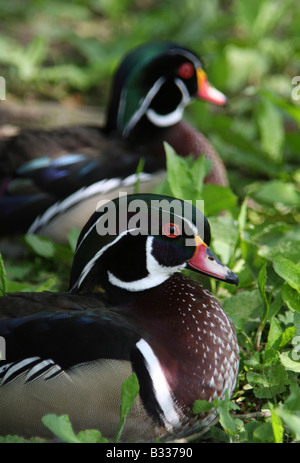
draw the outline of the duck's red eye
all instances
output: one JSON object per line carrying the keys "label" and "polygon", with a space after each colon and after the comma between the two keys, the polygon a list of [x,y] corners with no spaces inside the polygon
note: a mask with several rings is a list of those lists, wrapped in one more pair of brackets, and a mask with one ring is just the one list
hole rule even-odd
{"label": "duck's red eye", "polygon": [[178,73],[181,78],[185,79],[189,79],[194,75],[195,71],[195,69],[192,63],[186,62],[179,67]]}
{"label": "duck's red eye", "polygon": [[168,237],[169,238],[175,238],[180,235],[180,229],[177,224],[171,223],[169,223],[164,225],[162,230],[164,235]]}

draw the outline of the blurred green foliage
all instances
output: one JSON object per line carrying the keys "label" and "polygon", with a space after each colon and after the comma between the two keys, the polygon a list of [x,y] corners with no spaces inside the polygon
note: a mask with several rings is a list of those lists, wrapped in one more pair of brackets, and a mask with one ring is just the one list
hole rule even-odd
{"label": "blurred green foliage", "polygon": [[[110,82],[113,72],[124,53],[140,43],[152,40],[170,39],[191,47],[203,57],[210,81],[228,96],[228,106],[221,108],[198,102],[186,109],[185,118],[209,137],[227,166],[231,188],[222,190],[200,182],[208,166],[200,160],[196,166],[177,158],[172,151],[168,152],[168,183],[161,186],[172,194],[205,199],[206,211],[212,228],[214,252],[239,275],[240,283],[237,290],[222,283],[210,283],[235,325],[241,348],[241,362],[239,379],[233,403],[228,400],[219,405],[222,428],[213,428],[211,433],[213,440],[237,442],[273,442],[300,441],[300,400],[298,346],[300,331],[300,93],[300,55],[300,3],[295,0],[133,0],[21,1],[0,2],[2,29],[0,40],[0,74],[6,78],[8,97],[16,97],[26,103],[30,98],[63,102],[67,98],[80,96],[80,102],[103,110],[107,102]],[[70,246],[57,245],[39,237],[24,238],[29,254],[29,261],[17,262],[5,261],[7,280],[2,265],[0,269],[0,290],[64,289],[77,235],[76,230],[70,238]],[[228,412],[233,410],[239,415],[231,419]]]}

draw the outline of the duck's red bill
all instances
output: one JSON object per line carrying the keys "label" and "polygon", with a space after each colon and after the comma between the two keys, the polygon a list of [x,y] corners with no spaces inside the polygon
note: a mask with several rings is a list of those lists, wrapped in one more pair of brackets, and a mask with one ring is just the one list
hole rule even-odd
{"label": "duck's red bill", "polygon": [[198,87],[197,98],[207,101],[217,105],[224,105],[227,103],[227,99],[225,95],[209,83],[207,76],[203,69],[197,69],[197,77]]}
{"label": "duck's red bill", "polygon": [[238,285],[239,280],[237,275],[233,272],[218,259],[211,250],[203,241],[199,236],[195,236],[196,245],[196,249],[195,253],[192,258],[188,262],[188,268],[195,270],[204,274],[211,277],[233,284]]}

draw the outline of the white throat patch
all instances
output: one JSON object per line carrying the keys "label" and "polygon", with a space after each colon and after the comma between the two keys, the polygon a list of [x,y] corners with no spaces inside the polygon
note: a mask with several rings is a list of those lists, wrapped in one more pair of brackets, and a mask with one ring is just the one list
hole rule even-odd
{"label": "white throat patch", "polygon": [[152,254],[152,246],[154,238],[153,236],[148,236],[146,242],[146,264],[148,275],[142,279],[129,282],[123,281],[118,278],[110,272],[108,270],[108,278],[110,283],[118,287],[126,290],[135,292],[137,291],[141,291],[155,287],[161,284],[169,278],[173,274],[177,271],[183,269],[186,265],[185,263],[179,266],[174,267],[170,267],[162,266],[155,258]]}
{"label": "white throat patch", "polygon": [[[184,109],[191,100],[190,94],[181,79],[177,78],[174,81],[181,92],[182,98],[179,104],[175,110],[168,114],[163,115],[159,114],[149,107],[151,102],[158,92],[165,81],[165,77],[160,77],[151,88],[141,103],[138,109],[134,113],[124,129],[122,134],[125,138],[145,114],[150,122],[159,127],[166,127],[174,125],[182,119]],[[124,96],[122,93],[118,114],[118,121],[120,121],[123,114],[126,98],[126,91],[124,91]]]}
{"label": "white throat patch", "polygon": [[180,103],[175,110],[170,113],[163,115],[159,114],[150,108],[146,112],[147,117],[155,126],[162,127],[168,127],[176,124],[181,121],[185,107],[187,106],[191,98],[186,87],[183,82],[179,79],[175,79],[175,83],[180,90],[182,94],[182,98]]}

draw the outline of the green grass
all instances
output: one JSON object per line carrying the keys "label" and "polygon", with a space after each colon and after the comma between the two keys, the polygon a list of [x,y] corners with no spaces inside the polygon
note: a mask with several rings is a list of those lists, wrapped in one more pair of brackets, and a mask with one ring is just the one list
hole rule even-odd
{"label": "green grass", "polygon": [[[203,55],[210,80],[229,97],[227,108],[217,108],[197,101],[186,110],[186,119],[205,133],[217,149],[227,166],[231,188],[226,189],[203,184],[198,180],[208,166],[202,160],[192,169],[189,160],[181,161],[170,149],[168,156],[169,183],[162,185],[162,190],[187,199],[205,199],[205,211],[212,228],[212,247],[221,260],[239,275],[240,283],[238,288],[211,280],[211,288],[235,324],[241,352],[240,368],[237,387],[232,399],[214,404],[220,412],[220,424],[212,428],[206,438],[215,442],[298,442],[300,438],[300,392],[299,385],[300,357],[300,170],[299,162],[300,142],[300,93],[292,78],[300,74],[300,4],[295,0],[212,1],[196,0],[151,1],[122,1],[36,2],[9,2],[1,4],[0,15],[6,19],[0,41],[0,74],[6,77],[8,97],[47,99],[63,102],[70,100],[96,105],[101,111],[107,102],[109,78],[123,53],[140,42],[160,38],[173,39],[193,48]],[[67,288],[76,232],[65,247],[39,238],[22,238],[27,247],[27,257],[21,262],[5,258],[5,272],[1,270],[0,291],[29,290],[59,290]],[[195,407],[208,407],[199,402]]]}

